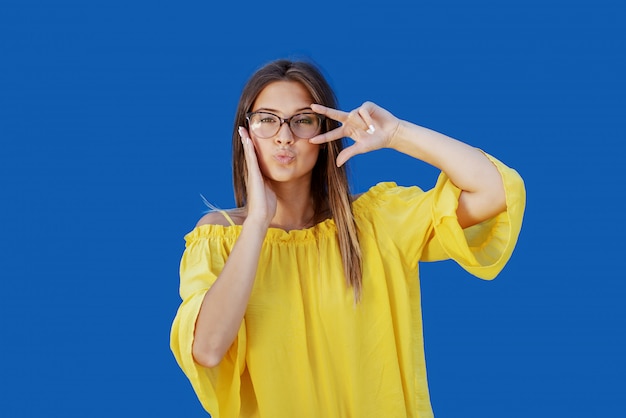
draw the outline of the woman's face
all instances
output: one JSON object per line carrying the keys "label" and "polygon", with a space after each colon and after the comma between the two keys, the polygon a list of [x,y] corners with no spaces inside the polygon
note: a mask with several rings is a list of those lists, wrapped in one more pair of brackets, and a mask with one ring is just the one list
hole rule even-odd
{"label": "woman's face", "polygon": [[[320,145],[310,144],[308,139],[299,138],[292,132],[289,123],[283,123],[276,134],[267,138],[260,138],[254,132],[253,124],[251,121],[248,131],[255,145],[261,171],[268,179],[278,182],[301,181],[310,182],[312,171],[318,157]],[[274,114],[283,119],[287,119],[304,112],[312,112],[310,106],[314,101],[306,89],[301,83],[293,81],[278,81],[268,84],[258,95],[252,107],[253,112],[263,111]]]}

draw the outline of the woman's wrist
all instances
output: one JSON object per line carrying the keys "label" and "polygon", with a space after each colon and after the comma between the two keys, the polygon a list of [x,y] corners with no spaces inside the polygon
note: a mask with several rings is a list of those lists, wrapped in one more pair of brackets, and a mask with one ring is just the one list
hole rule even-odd
{"label": "woman's wrist", "polygon": [[422,135],[426,132],[426,128],[413,124],[404,120],[400,120],[395,131],[391,136],[388,147],[402,153],[414,156],[415,151],[421,135]]}
{"label": "woman's wrist", "polygon": [[260,233],[265,234],[272,220],[267,220],[262,218],[258,219],[254,217],[248,216],[244,221],[242,225],[245,230],[255,231]]}

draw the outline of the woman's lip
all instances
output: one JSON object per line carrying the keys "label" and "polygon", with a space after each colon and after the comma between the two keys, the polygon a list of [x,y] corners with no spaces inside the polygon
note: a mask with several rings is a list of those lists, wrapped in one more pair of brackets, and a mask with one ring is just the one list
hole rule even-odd
{"label": "woman's lip", "polygon": [[295,159],[295,155],[293,153],[285,152],[280,152],[274,155],[274,159],[281,164],[285,164],[285,165],[290,163]]}

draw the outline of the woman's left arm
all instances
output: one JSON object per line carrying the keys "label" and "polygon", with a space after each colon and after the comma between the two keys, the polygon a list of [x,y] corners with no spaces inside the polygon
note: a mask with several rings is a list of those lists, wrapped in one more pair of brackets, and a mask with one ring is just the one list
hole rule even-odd
{"label": "woman's left arm", "polygon": [[324,143],[344,137],[351,137],[355,142],[340,153],[337,159],[337,165],[343,165],[351,156],[383,148],[391,148],[432,165],[443,171],[456,186],[462,190],[457,211],[458,221],[463,228],[477,224],[506,210],[505,192],[501,176],[496,167],[483,152],[476,148],[438,132],[399,119],[386,110],[369,101],[358,108],[348,113],[318,105],[312,105],[312,110],[343,123],[339,128],[311,139],[312,143]]}

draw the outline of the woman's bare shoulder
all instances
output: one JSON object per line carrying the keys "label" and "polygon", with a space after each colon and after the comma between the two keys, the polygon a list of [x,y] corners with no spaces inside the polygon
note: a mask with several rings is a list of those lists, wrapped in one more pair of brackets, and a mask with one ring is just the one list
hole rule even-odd
{"label": "woman's bare shoulder", "polygon": [[211,225],[230,226],[232,225],[230,221],[231,219],[237,225],[241,225],[245,219],[245,211],[241,208],[234,208],[236,209],[222,210],[218,210],[212,211],[206,214],[200,218],[196,225],[196,227],[203,225]]}

